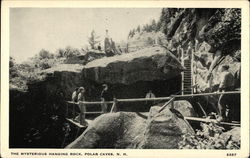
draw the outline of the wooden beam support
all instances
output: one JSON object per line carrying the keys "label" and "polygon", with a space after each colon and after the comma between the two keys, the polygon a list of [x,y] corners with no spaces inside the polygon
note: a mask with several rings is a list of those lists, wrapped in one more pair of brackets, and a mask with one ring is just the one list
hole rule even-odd
{"label": "wooden beam support", "polygon": [[211,122],[218,124],[224,125],[235,126],[240,127],[241,125],[240,124],[225,122],[221,122],[219,123],[215,120],[217,119],[208,119],[204,118],[190,117],[184,117],[186,120],[191,121],[204,122],[209,123],[209,122],[213,123]]}

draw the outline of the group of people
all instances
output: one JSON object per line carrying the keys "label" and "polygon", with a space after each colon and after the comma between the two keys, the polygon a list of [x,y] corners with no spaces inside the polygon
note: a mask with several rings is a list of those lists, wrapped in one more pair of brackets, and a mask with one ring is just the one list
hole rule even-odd
{"label": "group of people", "polygon": [[[229,94],[221,94],[218,101],[218,112],[219,116],[217,120],[220,121],[224,121],[228,119],[232,116],[232,112],[234,111],[232,103],[233,96]],[[229,67],[228,65],[224,65],[222,66],[221,67],[220,80],[219,87],[218,91],[221,92],[233,91],[235,88],[235,78],[231,72],[229,72]],[[103,89],[100,95],[100,98],[103,103],[102,105],[101,103],[102,112],[105,113],[107,112],[107,105],[104,101],[111,101],[115,98],[109,89],[107,84],[102,84]],[[72,101],[74,102],[78,102],[85,101],[86,98],[85,89],[84,87],[78,87],[80,88],[76,88],[72,95]],[[156,98],[155,94],[153,94],[152,90],[149,90],[145,97],[146,98]],[[86,107],[84,103],[83,105],[79,106],[80,110],[82,111],[86,111]]]}
{"label": "group of people", "polygon": [[[77,87],[73,93],[72,94],[72,101],[75,102],[81,102],[86,101],[86,91],[84,87]],[[104,84],[102,85],[103,89],[100,95],[100,97],[101,101],[105,102],[106,101],[112,101],[113,99],[113,95],[109,89],[107,84]],[[107,111],[107,104],[103,103],[102,106],[102,112],[106,113]],[[80,109],[86,111],[86,107],[82,105]],[[82,107],[85,109],[81,109]]]}

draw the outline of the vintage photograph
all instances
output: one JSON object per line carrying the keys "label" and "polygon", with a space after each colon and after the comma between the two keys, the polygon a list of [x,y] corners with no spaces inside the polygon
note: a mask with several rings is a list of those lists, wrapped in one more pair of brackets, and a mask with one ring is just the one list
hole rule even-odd
{"label": "vintage photograph", "polygon": [[241,150],[241,42],[242,8],[185,8],[179,7],[127,8],[50,8],[14,7],[9,9],[9,145],[9,149],[28,148],[67,149],[185,149]]}

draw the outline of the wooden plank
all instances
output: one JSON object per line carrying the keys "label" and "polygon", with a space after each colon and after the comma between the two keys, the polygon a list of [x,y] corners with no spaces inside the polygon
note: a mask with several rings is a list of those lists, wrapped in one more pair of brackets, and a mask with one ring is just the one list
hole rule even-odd
{"label": "wooden plank", "polygon": [[162,106],[159,110],[159,112],[160,112],[172,102],[173,102],[175,98],[174,97],[172,98]]}
{"label": "wooden plank", "polygon": [[145,101],[149,101],[164,100],[168,100],[172,98],[170,97],[159,97],[155,98],[140,98],[126,99],[117,99],[117,102],[130,102]]}
{"label": "wooden plank", "polygon": [[[100,102],[80,102],[82,103],[91,105],[96,104],[104,104],[102,103],[111,104],[114,102],[112,101],[108,101],[104,102],[98,101]],[[67,101],[67,103],[72,104],[78,105],[80,103],[78,102]]]}
{"label": "wooden plank", "polygon": [[79,123],[72,120],[73,119],[66,118],[67,122],[68,121],[79,128],[86,128],[88,126],[84,126]]}
{"label": "wooden plank", "polygon": [[[66,118],[66,120],[73,124],[73,125],[78,127],[79,128],[87,128],[87,126],[84,126],[79,123],[75,121],[72,121],[74,120],[70,118]],[[86,119],[85,120],[88,124],[88,125],[92,123],[93,121],[94,120]]]}
{"label": "wooden plank", "polygon": [[238,91],[230,91],[226,92],[222,92],[208,93],[195,94],[181,95],[172,95],[172,96],[177,98],[182,97],[187,97],[202,96],[213,95],[228,94],[239,94],[242,92]]}
{"label": "wooden plank", "polygon": [[240,124],[235,123],[223,122],[218,123],[216,120],[217,119],[208,119],[204,118],[190,117],[184,117],[186,120],[191,121],[205,122],[208,123],[212,122],[218,124],[224,125],[235,126],[240,127]]}
{"label": "wooden plank", "polygon": [[85,112],[85,114],[103,114],[105,112],[99,111],[92,111],[88,112]]}

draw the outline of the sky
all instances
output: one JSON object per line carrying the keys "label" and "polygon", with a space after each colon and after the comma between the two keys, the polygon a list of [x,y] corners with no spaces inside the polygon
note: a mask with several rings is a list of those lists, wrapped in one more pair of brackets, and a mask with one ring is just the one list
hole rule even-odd
{"label": "sky", "polygon": [[85,46],[92,30],[95,30],[96,34],[99,36],[102,43],[105,35],[105,30],[109,29],[109,35],[114,41],[118,42],[122,40],[126,41],[129,31],[130,30],[137,27],[138,25],[142,25],[148,23],[153,19],[159,20],[161,8],[11,8],[10,13],[10,56],[14,57],[16,62],[20,63],[20,62],[24,61],[38,53],[41,49],[45,49],[53,53],[59,48],[64,48],[68,46],[75,48],[80,48]]}

